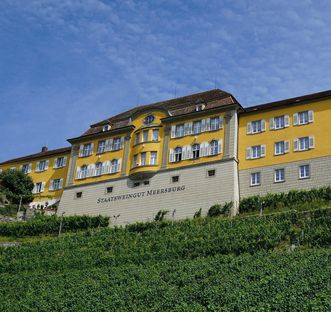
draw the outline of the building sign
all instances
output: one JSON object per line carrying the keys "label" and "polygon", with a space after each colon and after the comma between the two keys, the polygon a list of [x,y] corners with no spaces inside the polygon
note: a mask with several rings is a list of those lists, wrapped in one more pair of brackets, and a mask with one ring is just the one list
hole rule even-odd
{"label": "building sign", "polygon": [[181,186],[175,187],[170,187],[158,189],[144,191],[126,194],[100,198],[97,199],[97,204],[117,201],[121,201],[125,200],[132,199],[147,197],[164,194],[169,194],[177,192],[180,192],[185,190],[185,186]]}

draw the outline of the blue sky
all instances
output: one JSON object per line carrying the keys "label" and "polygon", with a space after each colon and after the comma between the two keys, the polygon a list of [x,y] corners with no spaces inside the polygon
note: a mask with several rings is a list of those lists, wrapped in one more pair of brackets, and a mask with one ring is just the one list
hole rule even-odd
{"label": "blue sky", "polygon": [[314,1],[304,0],[294,1],[202,0],[190,1],[168,0],[163,1],[89,0],[0,0],[0,161],[37,152],[44,145],[54,148],[68,145],[66,139],[77,136],[87,129],[90,124],[135,106],[206,90],[216,87],[230,92],[245,106],[263,103],[330,89],[331,57],[331,1]]}

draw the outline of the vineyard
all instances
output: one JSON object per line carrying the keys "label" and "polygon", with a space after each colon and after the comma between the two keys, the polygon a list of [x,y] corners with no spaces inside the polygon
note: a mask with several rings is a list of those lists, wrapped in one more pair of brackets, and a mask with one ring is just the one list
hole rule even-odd
{"label": "vineyard", "polygon": [[175,222],[168,221],[136,224],[121,228],[90,229],[84,232],[70,233],[44,241],[24,244],[18,247],[0,248],[0,311],[7,311],[282,311],[331,311],[331,209],[317,209],[306,212],[296,212],[280,213],[261,217],[257,216],[230,218],[204,218]]}

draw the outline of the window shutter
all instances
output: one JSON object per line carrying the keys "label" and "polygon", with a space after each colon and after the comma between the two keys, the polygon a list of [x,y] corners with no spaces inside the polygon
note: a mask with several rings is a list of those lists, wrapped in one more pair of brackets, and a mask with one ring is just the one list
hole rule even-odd
{"label": "window shutter", "polygon": [[38,172],[39,172],[39,166],[40,162],[36,162],[36,167],[35,171]]}
{"label": "window shutter", "polygon": [[53,162],[53,168],[57,168],[57,158],[55,158]]}
{"label": "window shutter", "polygon": [[187,158],[187,146],[183,146],[182,151],[182,160],[188,159]]}
{"label": "window shutter", "polygon": [[315,141],[314,136],[309,136],[309,149],[313,149],[315,146]]}
{"label": "window shutter", "polygon": [[285,153],[289,153],[290,149],[290,141],[284,141],[284,151]]}
{"label": "window shutter", "polygon": [[206,119],[202,119],[201,124],[201,132],[205,132],[206,130]]}
{"label": "window shutter", "polygon": [[204,131],[210,131],[210,118],[207,118],[206,121],[206,130]]}
{"label": "window shutter", "polygon": [[171,149],[169,151],[169,162],[174,162],[174,151],[175,150]]}
{"label": "window shutter", "polygon": [[184,135],[189,135],[190,134],[189,131],[189,123],[185,123],[184,126]]}
{"label": "window shutter", "polygon": [[63,164],[64,168],[66,166],[67,162],[67,157],[64,157]]}
{"label": "window shutter", "polygon": [[261,131],[266,131],[266,120],[261,120]]}
{"label": "window shutter", "polygon": [[91,146],[90,155],[92,155],[94,151],[94,143],[91,143]]}
{"label": "window shutter", "polygon": [[106,143],[105,150],[108,151],[112,151],[113,149],[113,140],[112,138],[106,141]]}
{"label": "window shutter", "polygon": [[62,189],[63,187],[63,178],[61,178],[60,181],[59,185],[59,189]]}
{"label": "window shutter", "polygon": [[82,157],[83,155],[83,153],[84,145],[80,145],[79,152],[79,157]]}
{"label": "window shutter", "polygon": [[76,179],[80,179],[80,167],[77,167],[76,172]]}
{"label": "window shutter", "polygon": [[118,159],[117,172],[120,172],[121,168],[121,164],[122,160],[121,158]]}
{"label": "window shutter", "polygon": [[284,125],[285,127],[289,127],[290,122],[290,118],[289,115],[284,115]]}
{"label": "window shutter", "polygon": [[312,123],[314,120],[314,113],[311,109],[310,111],[309,109],[308,114],[309,123]]}
{"label": "window shutter", "polygon": [[265,157],[266,155],[266,145],[262,144],[264,145],[261,145],[261,157]]}
{"label": "window shutter", "polygon": [[251,159],[251,147],[247,147],[246,152],[246,159]]}
{"label": "window shutter", "polygon": [[171,138],[175,138],[176,136],[176,127],[177,126],[173,125],[171,127]]}
{"label": "window shutter", "polygon": [[212,155],[211,154],[211,146],[210,142],[207,142],[206,145],[206,156]]}
{"label": "window shutter", "polygon": [[34,184],[34,189],[33,187],[32,193],[35,194],[36,192],[36,184]]}
{"label": "window shutter", "polygon": [[20,171],[22,171],[23,167],[23,165],[20,165],[19,168]]}
{"label": "window shutter", "polygon": [[277,143],[274,143],[274,155],[278,155],[277,152]]}
{"label": "window shutter", "polygon": [[219,122],[220,120],[219,124],[219,128],[222,129],[223,129],[224,125],[224,117],[223,116],[219,116]]}
{"label": "window shutter", "polygon": [[52,191],[54,190],[54,186],[53,181],[55,180],[50,180],[49,190]]}
{"label": "window shutter", "polygon": [[42,182],[41,187],[41,192],[44,192],[45,186],[45,182]]}
{"label": "window shutter", "polygon": [[251,122],[250,122],[248,123],[247,124],[247,134],[251,134]]}
{"label": "window shutter", "polygon": [[192,134],[193,132],[193,122],[189,122],[189,134]]}
{"label": "window shutter", "polygon": [[193,157],[192,147],[193,146],[189,145],[187,147],[187,159],[192,159]]}
{"label": "window shutter", "polygon": [[293,114],[293,125],[298,125],[298,113],[294,113],[296,114]]}
{"label": "window shutter", "polygon": [[221,139],[219,140],[218,141],[218,152],[219,154],[222,153],[222,141],[224,140]]}
{"label": "window shutter", "polygon": [[272,118],[274,117],[270,118],[269,125],[270,130],[273,130],[274,128],[274,118]]}
{"label": "window shutter", "polygon": [[32,169],[32,163],[29,163],[28,168],[28,173],[31,173]]}
{"label": "window shutter", "polygon": [[45,170],[47,170],[49,166],[49,160],[46,160],[45,163]]}
{"label": "window shutter", "polygon": [[294,151],[298,151],[299,145],[299,140],[298,139],[294,139],[293,144],[294,144],[293,149]]}
{"label": "window shutter", "polygon": [[122,136],[120,142],[120,148],[121,150],[124,146],[124,136]]}

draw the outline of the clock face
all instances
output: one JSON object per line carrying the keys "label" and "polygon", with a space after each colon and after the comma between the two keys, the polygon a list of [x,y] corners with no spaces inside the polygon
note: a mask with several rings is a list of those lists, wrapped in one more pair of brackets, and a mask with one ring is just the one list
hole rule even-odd
{"label": "clock face", "polygon": [[146,124],[150,124],[154,121],[155,117],[153,115],[149,115],[144,118],[144,123]]}

